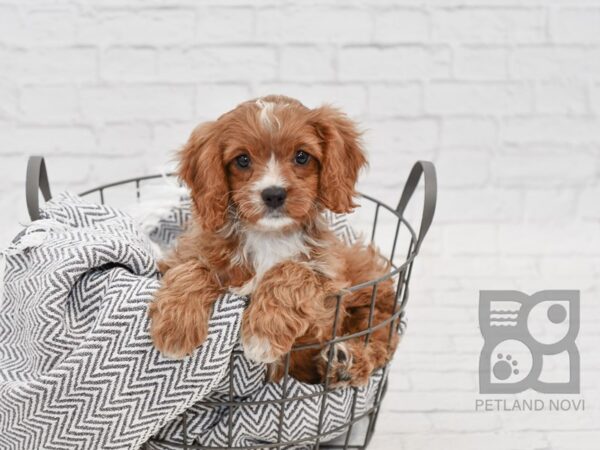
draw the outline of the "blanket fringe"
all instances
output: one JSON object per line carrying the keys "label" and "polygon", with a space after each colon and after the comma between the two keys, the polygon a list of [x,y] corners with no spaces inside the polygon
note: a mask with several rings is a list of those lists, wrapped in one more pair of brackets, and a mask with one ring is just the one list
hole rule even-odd
{"label": "blanket fringe", "polygon": [[174,208],[181,203],[181,198],[188,196],[188,189],[165,177],[161,179],[163,183],[159,185],[148,185],[144,187],[144,199],[140,202],[128,207],[123,208],[135,221],[142,230],[147,234],[151,232],[156,227],[160,220],[169,216]]}
{"label": "blanket fringe", "polygon": [[23,234],[7,248],[5,254],[13,254],[21,252],[29,248],[37,247],[44,243],[50,231],[65,231],[66,229],[64,225],[53,219],[42,219],[36,221],[29,225]]}

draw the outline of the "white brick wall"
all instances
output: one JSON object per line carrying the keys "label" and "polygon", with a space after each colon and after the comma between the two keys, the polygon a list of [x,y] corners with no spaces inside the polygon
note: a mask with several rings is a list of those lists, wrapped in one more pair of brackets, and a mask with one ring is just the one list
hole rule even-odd
{"label": "white brick wall", "polygon": [[[66,188],[78,191],[98,183],[161,169],[197,122],[214,117],[244,99],[268,93],[285,93],[312,105],[332,101],[364,124],[372,168],[361,180],[361,188],[393,204],[414,159],[434,159],[439,169],[440,195],[435,224],[415,268],[409,312],[409,333],[399,351],[373,448],[414,450],[469,449],[597,450],[600,437],[600,302],[600,235],[600,3],[596,0],[448,0],[424,3],[414,0],[283,1],[93,0],[87,2],[2,0],[0,6],[0,242],[6,243],[25,219],[23,183],[27,155],[46,154],[54,191]],[[503,288],[530,291],[552,288],[582,289],[582,323],[579,341],[582,357],[583,413],[475,413],[478,356],[482,342],[477,323],[478,290]]]}

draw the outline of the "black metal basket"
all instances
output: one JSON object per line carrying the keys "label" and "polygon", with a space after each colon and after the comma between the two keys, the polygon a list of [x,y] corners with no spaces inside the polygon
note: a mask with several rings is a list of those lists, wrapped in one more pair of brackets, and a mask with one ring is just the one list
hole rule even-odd
{"label": "black metal basket", "polygon": [[[368,195],[360,194],[362,208],[369,204],[374,208],[371,222],[370,239],[374,241],[384,213],[391,215],[393,231],[388,259],[392,262],[392,269],[383,277],[353,286],[337,295],[336,312],[332,329],[336,331],[340,305],[344,296],[351,292],[370,287],[372,291],[368,327],[356,333],[341,336],[333,335],[324,343],[296,346],[285,356],[282,398],[269,402],[279,405],[279,422],[277,442],[240,447],[232,447],[232,412],[237,408],[250,408],[266,401],[243,401],[233,395],[233,366],[235,357],[242,352],[234,351],[229,362],[229,399],[223,402],[199,402],[198,405],[215,406],[228,409],[228,447],[211,447],[188,443],[187,416],[185,412],[181,416],[183,436],[183,442],[152,441],[164,448],[217,450],[225,448],[243,450],[274,448],[280,449],[296,445],[311,448],[366,449],[374,432],[382,400],[386,391],[389,365],[384,366],[373,404],[360,414],[355,414],[357,389],[354,388],[350,419],[335,429],[322,432],[326,398],[333,389],[325,383],[322,391],[304,396],[287,396],[287,389],[291,353],[311,348],[329,348],[327,370],[329,376],[333,355],[334,344],[361,337],[368,345],[371,334],[378,329],[388,327],[388,345],[394,333],[403,331],[404,317],[413,262],[432,222],[435,210],[437,193],[436,173],[433,164],[427,161],[417,161],[413,167],[406,182],[397,207],[393,208]],[[289,403],[309,397],[320,397],[319,421],[316,434],[292,441],[282,440],[282,430],[285,408]],[[47,201],[51,196],[43,157],[31,157],[27,168],[27,203],[30,216],[34,220],[39,217],[39,190]],[[395,280],[396,292],[393,312],[388,319],[376,324],[372,323],[378,284],[391,278]],[[141,200],[144,184],[164,175],[149,175],[110,183],[85,191],[79,195],[86,197],[96,195],[100,203],[105,204],[107,191],[120,186],[130,186],[136,199]],[[403,216],[407,205],[419,182],[424,173],[424,201],[420,227],[418,234]],[[404,259],[397,263],[397,249],[399,245],[399,234],[403,228],[408,231],[408,242]],[[353,430],[358,422],[367,423],[358,444]],[[322,442],[337,433],[343,434],[333,442]]]}

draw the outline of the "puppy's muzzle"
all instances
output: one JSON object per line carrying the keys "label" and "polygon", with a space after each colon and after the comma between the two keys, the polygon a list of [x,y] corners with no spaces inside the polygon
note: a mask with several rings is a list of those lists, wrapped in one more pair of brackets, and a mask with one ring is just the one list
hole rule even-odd
{"label": "puppy's muzzle", "polygon": [[272,209],[276,209],[280,207],[284,204],[287,194],[285,189],[280,187],[272,186],[265,189],[261,192],[261,197],[264,203],[268,208]]}

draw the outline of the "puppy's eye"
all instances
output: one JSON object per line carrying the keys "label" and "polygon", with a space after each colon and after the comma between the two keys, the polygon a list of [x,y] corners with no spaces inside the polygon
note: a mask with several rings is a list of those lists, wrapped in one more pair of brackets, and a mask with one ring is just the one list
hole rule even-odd
{"label": "puppy's eye", "polygon": [[310,158],[310,155],[304,151],[300,150],[296,152],[295,159],[295,163],[299,165],[303,165],[307,164]]}
{"label": "puppy's eye", "polygon": [[238,156],[235,160],[237,166],[242,169],[248,168],[250,165],[250,159],[248,155],[243,154],[243,155]]}

